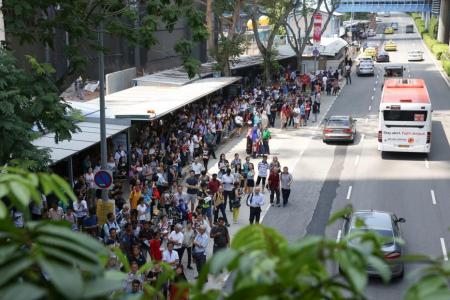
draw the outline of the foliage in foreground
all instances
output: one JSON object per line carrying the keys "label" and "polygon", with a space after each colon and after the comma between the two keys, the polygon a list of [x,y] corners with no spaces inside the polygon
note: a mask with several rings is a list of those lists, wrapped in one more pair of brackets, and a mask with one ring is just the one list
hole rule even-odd
{"label": "foliage in foreground", "polygon": [[[379,250],[384,240],[373,234],[361,232],[338,241],[316,236],[308,236],[292,244],[273,229],[258,224],[242,228],[233,238],[231,248],[218,253],[207,264],[198,281],[191,284],[190,298],[195,300],[218,299],[322,299],[365,299],[364,292],[367,282],[366,269],[368,264],[377,269],[386,283],[390,278],[389,270]],[[31,201],[40,202],[39,192],[46,194],[54,193],[64,202],[75,198],[69,187],[59,176],[42,173],[35,174],[11,167],[0,169],[0,275],[0,299],[30,300],[39,299],[124,299],[128,296],[116,291],[122,288],[125,274],[117,271],[108,271],[106,266],[109,253],[103,245],[85,234],[73,232],[63,223],[39,222],[27,222],[25,228],[15,228],[8,212],[11,208],[26,209]],[[450,275],[450,264],[439,259],[432,259],[422,255],[406,257],[407,262],[421,262],[426,266],[414,272],[410,278],[416,278],[405,294],[406,300],[437,299],[450,299],[449,281]],[[207,276],[217,276],[225,271],[232,273],[226,287],[222,290],[203,290]],[[146,284],[143,299],[152,299],[162,282],[155,288]],[[351,211],[350,206],[330,217],[330,224]],[[348,239],[359,239],[358,246],[348,247]],[[129,268],[125,257],[118,250],[117,255],[122,258],[126,272]],[[167,268],[165,280],[173,275]],[[343,271],[341,275],[336,270],[337,263]],[[152,266],[148,263],[141,271]]]}

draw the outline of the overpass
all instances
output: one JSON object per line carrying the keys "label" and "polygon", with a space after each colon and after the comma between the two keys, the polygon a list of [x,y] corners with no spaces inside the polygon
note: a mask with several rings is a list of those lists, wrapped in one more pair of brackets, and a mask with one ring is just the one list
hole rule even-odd
{"label": "overpass", "polygon": [[428,27],[431,14],[432,13],[438,16],[439,23],[438,24],[438,34],[437,39],[443,43],[450,43],[450,0],[340,0],[340,3],[336,11],[343,13],[348,12],[421,12],[423,20],[425,21],[425,26]]}

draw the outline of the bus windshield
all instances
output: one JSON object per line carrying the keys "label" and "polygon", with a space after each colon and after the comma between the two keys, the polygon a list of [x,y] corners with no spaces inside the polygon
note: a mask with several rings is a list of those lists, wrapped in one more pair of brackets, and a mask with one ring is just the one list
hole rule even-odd
{"label": "bus windshield", "polygon": [[427,120],[427,111],[416,111],[394,110],[386,110],[384,111],[383,112],[383,116],[385,121],[396,121],[419,122],[423,122]]}

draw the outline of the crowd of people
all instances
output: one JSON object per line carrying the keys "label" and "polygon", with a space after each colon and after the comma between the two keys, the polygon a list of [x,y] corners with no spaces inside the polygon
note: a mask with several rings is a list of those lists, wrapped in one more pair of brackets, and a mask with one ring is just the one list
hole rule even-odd
{"label": "crowd of people", "polygon": [[[179,292],[183,295],[182,299],[187,299],[188,293],[183,284],[186,279],[185,270],[194,268],[200,274],[208,255],[207,248],[212,247],[214,253],[229,246],[230,238],[228,227],[240,222],[240,206],[247,205],[250,211],[249,224],[259,223],[266,190],[272,206],[287,206],[293,179],[287,167],[281,165],[276,156],[272,156],[269,163],[271,130],[279,122],[280,129],[299,128],[310,122],[317,122],[322,93],[339,93],[339,72],[324,71],[317,74],[302,75],[287,68],[273,85],[268,88],[262,87],[258,81],[255,88],[245,90],[238,96],[225,99],[219,97],[206,99],[189,105],[160,120],[145,123],[138,127],[136,137],[128,154],[123,144],[108,156],[108,168],[114,174],[115,184],[108,197],[114,200],[116,211],[108,213],[106,222],[100,225],[96,213],[96,202],[100,197],[100,190],[95,190],[94,173],[101,168],[99,160],[94,163],[89,156],[83,162],[83,174],[75,181],[74,190],[78,200],[68,206],[56,201],[47,201],[50,207],[35,207],[33,211],[52,220],[65,220],[71,223],[73,230],[83,230],[103,242],[109,248],[119,247],[128,258],[131,269],[127,280],[124,284],[124,291],[131,294],[142,293],[142,283],[147,282],[154,286],[164,270],[160,262],[166,262],[177,274],[162,286],[161,293],[169,299]],[[217,146],[232,135],[240,136],[245,128],[247,143],[247,156],[243,158],[237,153],[231,157],[224,154],[216,155]],[[111,254],[108,268],[121,268],[118,258]],[[155,265],[145,273],[138,272],[139,268],[151,260]],[[217,172],[209,174],[212,159],[217,159]]]}

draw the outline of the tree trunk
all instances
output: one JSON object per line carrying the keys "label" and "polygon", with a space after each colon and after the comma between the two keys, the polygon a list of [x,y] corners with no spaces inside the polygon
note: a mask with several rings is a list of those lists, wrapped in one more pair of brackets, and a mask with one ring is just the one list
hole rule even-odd
{"label": "tree trunk", "polygon": [[215,32],[213,8],[213,0],[207,0],[206,5],[206,23],[209,34],[209,36],[207,42],[207,53],[208,57],[210,57],[212,52],[213,54],[215,50]]}
{"label": "tree trunk", "polygon": [[302,64],[303,60],[302,53],[297,53],[296,57],[297,65],[297,70],[301,72],[299,73],[302,73]]}

